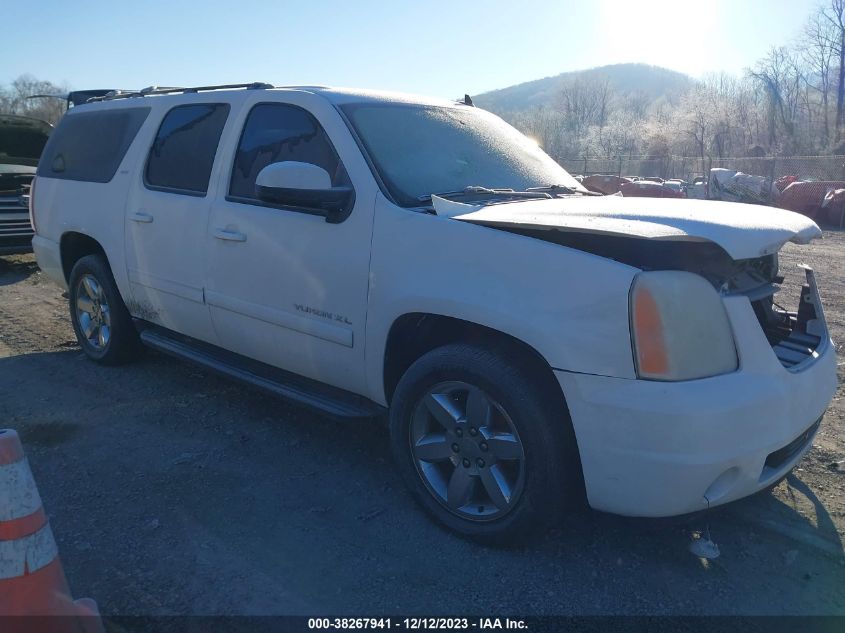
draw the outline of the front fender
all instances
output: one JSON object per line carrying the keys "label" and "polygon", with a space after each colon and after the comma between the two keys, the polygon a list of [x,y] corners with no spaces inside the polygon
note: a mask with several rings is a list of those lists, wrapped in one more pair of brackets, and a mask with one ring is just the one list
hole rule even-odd
{"label": "front fender", "polygon": [[377,204],[373,240],[367,328],[367,383],[372,398],[384,403],[383,362],[387,337],[394,322],[404,314],[420,312],[457,318],[497,330],[518,339],[535,349],[554,369],[624,378],[635,378],[629,331],[628,292],[638,269],[574,249],[488,227],[479,226],[395,207],[380,196]]}

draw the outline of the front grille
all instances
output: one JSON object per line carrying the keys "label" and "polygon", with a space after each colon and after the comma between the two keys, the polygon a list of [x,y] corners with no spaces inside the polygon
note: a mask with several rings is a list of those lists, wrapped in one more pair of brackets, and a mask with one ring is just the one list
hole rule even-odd
{"label": "front grille", "polygon": [[0,195],[0,214],[7,213],[19,213],[22,211],[27,211],[27,207],[23,195]]}
{"label": "front grille", "polygon": [[27,200],[32,176],[28,175],[15,175],[1,179],[3,187],[0,191],[0,254],[4,254],[25,252],[31,249],[31,243],[34,233],[29,217]]}
{"label": "front grille", "polygon": [[0,196],[0,252],[18,252],[29,247],[34,233],[29,217],[28,211],[21,196]]}
{"label": "front grille", "polygon": [[0,198],[0,214],[9,213],[19,213],[22,211],[27,211],[27,206],[19,198],[13,201],[7,200]]}
{"label": "front grille", "polygon": [[18,236],[33,236],[33,230],[29,219],[28,214],[21,214],[20,210],[13,216],[4,218],[4,214],[0,214],[0,238]]}

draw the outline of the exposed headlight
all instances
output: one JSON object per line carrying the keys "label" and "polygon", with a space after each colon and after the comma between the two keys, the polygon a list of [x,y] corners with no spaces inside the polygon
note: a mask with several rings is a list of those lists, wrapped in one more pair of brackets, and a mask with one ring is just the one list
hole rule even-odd
{"label": "exposed headlight", "polygon": [[637,274],[630,292],[630,311],[632,340],[638,377],[655,380],[676,381],[708,377],[735,371],[739,365],[731,327],[720,296],[708,281],[696,274],[680,271],[654,271]]}

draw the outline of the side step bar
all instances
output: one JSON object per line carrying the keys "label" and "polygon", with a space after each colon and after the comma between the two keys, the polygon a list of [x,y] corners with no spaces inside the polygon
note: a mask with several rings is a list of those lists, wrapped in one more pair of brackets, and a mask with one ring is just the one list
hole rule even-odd
{"label": "side step bar", "polygon": [[161,352],[193,363],[220,374],[337,417],[350,418],[367,418],[381,416],[387,409],[364,397],[320,383],[239,355],[206,343],[194,340],[145,323],[136,321],[142,343]]}

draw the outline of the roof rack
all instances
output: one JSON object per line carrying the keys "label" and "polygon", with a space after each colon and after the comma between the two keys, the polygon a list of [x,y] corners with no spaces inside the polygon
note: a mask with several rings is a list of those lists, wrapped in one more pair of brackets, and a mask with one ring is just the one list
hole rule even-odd
{"label": "roof rack", "polygon": [[151,86],[137,91],[129,90],[117,90],[111,91],[104,95],[90,98],[87,102],[105,101],[125,98],[140,97],[155,95],[178,93],[197,93],[203,91],[208,91],[243,88],[248,90],[265,89],[275,88],[272,84],[260,82],[255,82],[251,83],[216,85],[192,87],[167,87]]}

